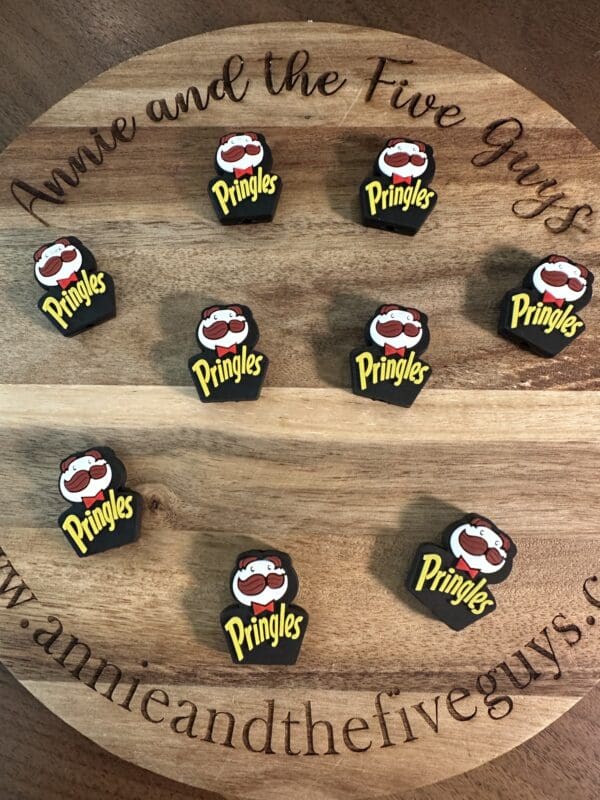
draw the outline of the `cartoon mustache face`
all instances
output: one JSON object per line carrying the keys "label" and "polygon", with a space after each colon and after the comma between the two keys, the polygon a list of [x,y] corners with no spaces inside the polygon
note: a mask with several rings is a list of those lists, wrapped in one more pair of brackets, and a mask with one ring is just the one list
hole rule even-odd
{"label": "cartoon mustache face", "polygon": [[452,532],[449,541],[449,545],[452,552],[457,559],[461,558],[473,569],[484,574],[492,574],[503,568],[507,560],[510,547],[510,541],[506,534],[501,535],[489,527],[489,523],[483,520],[473,520],[472,522],[461,525]]}
{"label": "cartoon mustache face", "polygon": [[198,340],[203,348],[210,350],[215,350],[217,346],[225,348],[242,344],[248,336],[249,330],[248,322],[239,306],[227,306],[225,307],[213,307],[205,310],[197,331]]}
{"label": "cartoon mustache face", "polygon": [[255,133],[232,134],[223,138],[217,151],[216,160],[220,168],[225,172],[232,173],[236,170],[242,170],[256,167],[262,162],[264,155],[264,149],[262,144]]}
{"label": "cartoon mustache face", "polygon": [[39,270],[40,274],[44,277],[50,277],[55,275],[62,267],[63,263],[69,263],[73,261],[77,258],[77,253],[73,247],[62,251],[59,255],[50,257]]}
{"label": "cartoon mustache face", "polygon": [[421,143],[399,140],[390,140],[380,154],[378,160],[378,166],[382,174],[391,177],[397,175],[406,178],[415,178],[423,174],[427,169],[429,161],[425,147]]}
{"label": "cartoon mustache face", "polygon": [[232,590],[235,598],[243,605],[250,606],[254,603],[264,605],[280,599],[286,594],[288,587],[288,576],[278,557],[272,559],[268,558],[251,558],[246,562],[242,562],[233,579]]}
{"label": "cartoon mustache face", "polygon": [[55,243],[47,247],[41,248],[34,255],[36,277],[41,284],[50,287],[59,285],[59,282],[66,279],[74,273],[78,272],[82,265],[82,255],[79,250],[66,239],[58,239]]}
{"label": "cartoon mustache face", "polygon": [[260,144],[251,143],[245,146],[241,145],[234,145],[228,149],[222,149],[221,154],[222,159],[228,163],[233,163],[242,159],[244,155],[255,156],[261,153],[262,148]]}
{"label": "cartoon mustache face", "polygon": [[588,274],[586,269],[561,257],[553,257],[549,261],[542,264],[535,270],[532,281],[535,288],[542,295],[547,292],[557,299],[569,302],[574,302],[579,299],[585,294],[588,284],[587,278]]}
{"label": "cartoon mustache face", "polygon": [[411,321],[404,324],[398,320],[391,319],[386,322],[379,321],[376,325],[376,330],[383,338],[393,339],[404,332],[406,336],[413,338],[419,336],[421,330],[419,326]]}
{"label": "cartoon mustache face", "polygon": [[387,344],[395,348],[408,348],[415,347],[422,338],[423,334],[423,326],[418,318],[419,314],[414,310],[401,308],[397,306],[385,306],[379,309],[379,313],[374,317],[370,325],[369,332],[370,337],[374,344],[383,347]]}
{"label": "cartoon mustache face", "polygon": [[254,596],[260,594],[267,587],[274,589],[280,588],[285,583],[285,576],[272,572],[266,576],[259,574],[254,574],[245,580],[239,579],[237,585],[240,592],[249,596]]}
{"label": "cartoon mustache face", "polygon": [[88,470],[83,469],[76,472],[71,479],[65,480],[64,485],[67,490],[72,493],[78,493],[85,489],[92,480],[97,480],[103,478],[107,473],[108,469],[106,464],[95,464]]}
{"label": "cartoon mustache face", "polygon": [[217,320],[211,325],[203,327],[203,333],[206,338],[213,340],[221,339],[230,331],[234,333],[239,333],[245,330],[246,325],[245,321],[238,319],[233,319],[229,321],[223,320]]}
{"label": "cartoon mustache face", "polygon": [[61,466],[61,475],[59,481],[59,486],[62,496],[71,503],[79,503],[85,498],[93,497],[110,486],[112,479],[112,471],[110,466],[99,451],[91,450],[82,455],[66,459]]}
{"label": "cartoon mustache face", "polygon": [[385,163],[394,168],[402,167],[410,163],[415,166],[419,167],[426,163],[426,156],[419,154],[410,155],[409,153],[400,151],[400,152],[385,153],[384,156]]}
{"label": "cartoon mustache face", "polygon": [[496,566],[504,562],[505,558],[501,553],[500,550],[493,547],[489,547],[486,540],[478,536],[471,536],[464,530],[459,536],[459,543],[465,552],[471,555],[478,556],[484,555],[491,565]]}
{"label": "cartoon mustache face", "polygon": [[585,287],[585,282],[579,278],[575,277],[568,278],[568,275],[560,271],[554,271],[543,269],[540,275],[542,281],[552,287],[558,287],[567,285],[573,292],[578,292]]}

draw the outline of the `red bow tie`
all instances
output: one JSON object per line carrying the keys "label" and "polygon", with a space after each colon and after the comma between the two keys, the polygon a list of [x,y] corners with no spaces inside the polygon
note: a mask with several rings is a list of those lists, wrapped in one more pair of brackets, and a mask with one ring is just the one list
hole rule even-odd
{"label": "red bow tie", "polygon": [[104,500],[105,498],[103,491],[99,491],[94,497],[83,497],[82,500],[86,508],[89,508],[95,504],[96,502]]}
{"label": "red bow tie", "polygon": [[564,305],[565,300],[563,299],[555,298],[549,291],[545,291],[542,299],[544,303],[552,303],[556,305],[560,308]]}
{"label": "red bow tie", "polygon": [[384,353],[386,356],[391,355],[404,356],[406,348],[404,347],[396,348],[386,343],[384,346]]}
{"label": "red bow tie", "polygon": [[69,284],[78,282],[78,275],[75,271],[68,278],[58,280],[58,285],[64,290]]}
{"label": "red bow tie", "polygon": [[229,347],[223,347],[216,345],[216,351],[218,356],[221,357],[228,353],[237,354],[237,346],[238,345],[234,344]]}
{"label": "red bow tie", "polygon": [[263,605],[256,603],[252,603],[252,610],[255,615],[258,615],[266,611],[274,612],[274,601],[271,601],[268,605]]}
{"label": "red bow tie", "polygon": [[468,573],[471,578],[475,578],[478,574],[480,570],[471,568],[464,559],[463,557],[460,557],[458,561],[455,566],[455,569],[464,572]]}
{"label": "red bow tie", "polygon": [[253,173],[253,168],[254,167],[250,166],[244,169],[234,168],[234,173],[236,178],[240,178],[244,175],[252,175]]}
{"label": "red bow tie", "polygon": [[403,177],[393,172],[392,179],[393,184],[412,184],[412,177],[410,176]]}

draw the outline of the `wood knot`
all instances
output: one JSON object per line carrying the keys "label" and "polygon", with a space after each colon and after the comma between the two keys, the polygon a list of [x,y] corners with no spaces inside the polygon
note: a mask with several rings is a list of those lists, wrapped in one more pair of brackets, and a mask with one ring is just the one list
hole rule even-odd
{"label": "wood knot", "polygon": [[166,525],[171,526],[175,520],[177,499],[175,494],[165,486],[160,484],[146,484],[137,487],[138,491],[143,495],[145,508],[150,518],[147,522],[157,527],[161,527]]}

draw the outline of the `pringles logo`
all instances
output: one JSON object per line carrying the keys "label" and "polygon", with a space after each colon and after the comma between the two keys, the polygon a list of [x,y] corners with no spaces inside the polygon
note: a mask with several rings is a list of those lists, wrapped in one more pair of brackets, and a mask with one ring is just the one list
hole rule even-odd
{"label": "pringles logo", "polygon": [[237,304],[220,306],[212,306],[204,309],[197,329],[197,337],[203,352],[189,359],[188,365],[200,399],[204,402],[215,402],[249,400],[258,399],[268,367],[268,357],[253,350],[259,338],[258,328],[249,307]]}
{"label": "pringles logo", "polygon": [[407,407],[412,404],[431,375],[431,367],[420,359],[420,354],[428,347],[429,339],[427,316],[417,309],[396,304],[385,304],[380,307],[366,325],[365,338],[368,347],[352,351],[350,355],[350,366],[353,392],[357,395]]}
{"label": "pringles logo", "polygon": [[432,544],[424,544],[419,547],[407,578],[407,589],[422,603],[451,628],[459,631],[495,610],[496,602],[488,584],[499,584],[509,576],[517,549],[511,538],[487,518],[476,514],[470,514],[451,524],[442,534],[442,548]]}
{"label": "pringles logo", "polygon": [[133,542],[138,536],[141,519],[142,500],[139,494],[124,487],[126,480],[125,467],[109,447],[96,447],[72,455],[62,461],[60,466],[59,489],[64,499],[71,503],[71,508],[59,517],[58,524],[78,556],[84,557]]}
{"label": "pringles logo", "polygon": [[109,274],[102,271],[98,272],[95,257],[76,237],[69,236],[41,246],[34,255],[34,272],[37,282],[47,290],[38,303],[38,307],[42,312],[64,336],[71,336],[113,317],[115,313],[115,296],[113,280]]}
{"label": "pringles logo", "polygon": [[232,660],[236,664],[292,664],[296,662],[308,623],[308,614],[303,608],[292,604],[298,590],[298,578],[288,554],[274,550],[250,550],[239,555],[231,576],[231,592],[237,602],[221,612],[221,623]]}
{"label": "pringles logo", "polygon": [[437,194],[427,186],[435,173],[435,164],[432,147],[424,143],[405,138],[391,138],[377,156],[374,168],[374,176],[363,181],[359,192],[363,224],[413,236],[420,228],[437,202]]}
{"label": "pringles logo", "polygon": [[552,357],[558,354],[585,330],[585,324],[575,312],[585,306],[591,299],[594,276],[589,269],[561,255],[552,254],[548,256],[530,270],[523,280],[522,287],[508,292],[502,302],[498,331],[507,338],[526,345],[534,352],[545,357]]}
{"label": "pringles logo", "polygon": [[252,132],[226,134],[220,139],[215,158],[215,166],[219,176],[211,180],[208,187],[209,195],[218,218],[223,224],[232,224],[248,222],[267,222],[272,220],[275,213],[282,184],[279,176],[271,173],[272,153],[263,135]]}

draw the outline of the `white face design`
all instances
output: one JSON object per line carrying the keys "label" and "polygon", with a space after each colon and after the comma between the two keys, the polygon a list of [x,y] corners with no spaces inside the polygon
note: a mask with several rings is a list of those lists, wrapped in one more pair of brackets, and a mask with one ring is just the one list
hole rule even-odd
{"label": "white face design", "polygon": [[468,523],[459,526],[452,533],[449,540],[449,547],[458,560],[461,556],[471,568],[485,574],[491,574],[499,571],[504,567],[508,554],[499,535],[486,525],[475,525]]}
{"label": "white face design", "polygon": [[383,347],[387,344],[395,348],[412,348],[416,346],[423,336],[423,329],[420,321],[416,320],[410,311],[402,309],[394,309],[375,316],[370,326],[370,337],[376,345]]}
{"label": "white face design", "polygon": [[101,491],[106,490],[110,485],[112,478],[112,469],[105,459],[85,454],[73,460],[61,474],[59,481],[59,487],[62,495],[69,503],[80,503],[85,498],[93,497]]}
{"label": "white face design", "polygon": [[233,596],[243,605],[250,606],[254,603],[266,605],[273,601],[278,601],[286,594],[288,587],[288,577],[283,567],[278,567],[273,561],[267,559],[256,559],[237,571],[234,576],[232,584]]}
{"label": "white face design", "polygon": [[215,350],[217,346],[225,348],[242,344],[247,337],[249,330],[248,323],[244,315],[231,308],[222,308],[214,311],[206,318],[200,321],[197,331],[197,337],[202,347],[206,349]]}
{"label": "white face design", "polygon": [[35,261],[35,276],[41,284],[48,287],[59,286],[59,282],[68,278],[79,271],[82,265],[82,254],[75,246],[70,244],[65,238],[45,248],[38,256]]}
{"label": "white face design", "polygon": [[554,298],[568,302],[574,302],[583,296],[587,288],[587,279],[582,276],[580,268],[574,264],[564,260],[543,263],[535,270],[532,281],[536,290],[542,294],[549,292]]}
{"label": "white face design", "polygon": [[217,163],[221,169],[228,173],[232,173],[237,169],[245,170],[249,167],[254,168],[261,164],[264,156],[264,149],[260,140],[252,138],[252,136],[247,134],[238,134],[231,137],[223,144],[218,147],[216,158]]}
{"label": "white face design", "polygon": [[421,151],[418,145],[408,142],[399,142],[394,145],[384,148],[379,156],[378,163],[379,168],[383,174],[389,177],[396,175],[405,178],[409,177],[412,179],[421,176],[426,170],[428,166],[428,157],[426,151]]}

